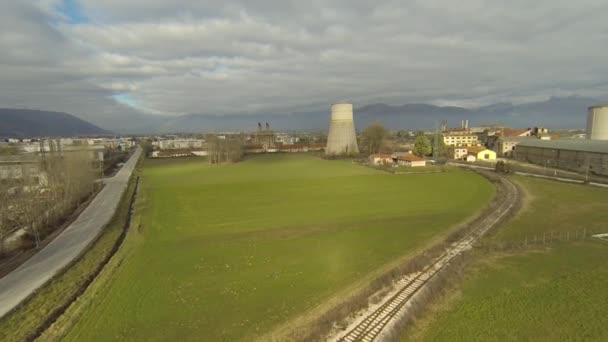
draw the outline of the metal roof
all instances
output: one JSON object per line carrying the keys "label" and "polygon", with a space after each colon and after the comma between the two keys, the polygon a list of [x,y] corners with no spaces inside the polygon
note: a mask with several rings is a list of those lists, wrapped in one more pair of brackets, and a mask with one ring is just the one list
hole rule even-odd
{"label": "metal roof", "polygon": [[539,138],[534,136],[502,136],[504,137],[500,137],[499,139],[506,142],[519,142],[519,143],[527,141],[535,140],[539,140]]}
{"label": "metal roof", "polygon": [[520,142],[517,146],[542,148],[564,150],[598,153],[603,153],[608,154],[608,141],[601,140],[575,139],[547,140],[534,139],[534,140]]}
{"label": "metal roof", "polygon": [[608,107],[608,103],[600,103],[602,104],[598,104],[588,107],[588,109],[600,108],[604,107]]}

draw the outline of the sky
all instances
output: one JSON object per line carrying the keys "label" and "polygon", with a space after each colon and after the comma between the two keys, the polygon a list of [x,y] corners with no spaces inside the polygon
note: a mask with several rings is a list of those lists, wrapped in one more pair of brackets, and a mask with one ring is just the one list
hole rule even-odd
{"label": "sky", "polygon": [[608,90],[608,25],[606,21],[608,0],[445,1],[433,0],[409,1],[312,0],[308,1],[232,0],[215,1],[155,0],[0,0],[0,107],[35,108],[70,112],[98,122],[104,118],[130,114],[171,115],[193,114],[214,115],[302,112],[328,108],[331,103],[346,101],[361,105],[379,102],[398,104],[417,102],[472,107],[499,102],[521,103],[546,99],[550,97],[575,95],[604,98]]}

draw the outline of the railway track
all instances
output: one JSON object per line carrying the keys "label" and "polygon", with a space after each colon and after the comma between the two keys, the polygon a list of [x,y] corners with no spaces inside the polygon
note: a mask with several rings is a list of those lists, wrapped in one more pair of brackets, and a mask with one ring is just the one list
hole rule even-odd
{"label": "railway track", "polygon": [[383,330],[401,311],[414,295],[420,291],[430,280],[448,266],[452,260],[471,248],[478,238],[482,236],[493,227],[507,214],[515,207],[518,197],[518,191],[516,186],[505,178],[501,176],[500,181],[505,192],[505,198],[494,211],[478,223],[463,237],[449,246],[443,254],[436,258],[419,272],[407,276],[398,283],[400,288],[380,306],[338,338],[338,342],[352,342],[359,341],[370,342],[376,340]]}

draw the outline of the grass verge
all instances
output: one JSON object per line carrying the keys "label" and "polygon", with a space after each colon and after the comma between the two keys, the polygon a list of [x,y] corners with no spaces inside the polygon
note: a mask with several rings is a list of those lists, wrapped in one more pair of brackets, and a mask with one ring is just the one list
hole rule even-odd
{"label": "grass verge", "polygon": [[117,211],[108,225],[79,258],[69,265],[46,284],[39,289],[18,307],[0,320],[0,341],[28,341],[36,339],[41,334],[59,317],[78,295],[82,293],[100,271],[116,249],[119,242],[125,230],[125,225],[128,220],[131,202],[136,185],[136,177],[132,176],[127,189],[123,195]]}
{"label": "grass verge", "polygon": [[[477,248],[470,258],[470,264],[459,282],[451,281],[452,286],[444,294],[436,296],[434,303],[420,318],[401,335],[401,340],[441,341],[548,340],[606,340],[608,336],[603,318],[608,314],[608,307],[602,304],[608,301],[608,295],[604,289],[607,282],[608,268],[605,261],[608,256],[608,243],[588,237],[577,241],[559,241],[546,245],[532,245],[524,249],[513,249],[506,251],[489,251],[483,248]],[[529,178],[513,177],[521,186],[526,188],[527,200],[523,211],[497,234],[489,239],[495,243],[506,243],[519,240],[527,235],[587,229],[593,231],[600,230],[608,215],[605,210],[597,210],[608,206],[608,192],[602,189]]]}

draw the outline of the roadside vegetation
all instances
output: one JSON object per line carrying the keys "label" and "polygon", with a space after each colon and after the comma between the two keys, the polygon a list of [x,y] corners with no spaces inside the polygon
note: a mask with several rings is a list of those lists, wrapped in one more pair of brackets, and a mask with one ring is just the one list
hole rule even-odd
{"label": "roadside vegetation", "polygon": [[[608,232],[605,223],[608,219],[608,190],[531,178],[513,177],[526,192],[526,202],[520,214],[486,241],[486,247],[490,245],[495,249],[479,248],[467,261],[468,265],[459,281],[453,279],[451,287],[425,313],[422,317],[401,336],[403,341],[418,340],[429,341],[562,340],[608,340],[608,334],[604,317],[608,316],[608,294],[605,290],[608,279],[608,265],[604,262],[608,256],[608,243],[591,237],[592,233]],[[557,237],[561,232],[562,240],[525,245],[525,241],[532,241],[532,236],[550,236],[551,232]],[[571,234],[571,241],[563,239],[567,233]]]}
{"label": "roadside vegetation", "polygon": [[108,225],[82,256],[37,291],[23,303],[0,320],[0,341],[20,341],[31,340],[41,334],[92,280],[109,257],[124,230],[129,213],[129,205],[135,189],[135,176],[133,176],[119,204],[116,214]]}
{"label": "roadside vegetation", "polygon": [[[138,227],[131,230],[119,254],[128,254],[103,285],[96,288],[96,294],[78,315],[78,321],[63,339],[70,341],[99,340],[111,335],[114,339],[159,340],[189,340],[203,337],[207,340],[249,340],[267,333],[306,312],[324,305],[350,288],[372,280],[385,266],[427,247],[430,242],[450,233],[450,228],[472,216],[493,197],[494,187],[475,173],[460,171],[399,177],[344,161],[328,161],[305,155],[266,155],[248,159],[238,164],[211,165],[196,159],[146,160],[138,200]],[[458,201],[451,200],[445,193],[458,194]]]}

